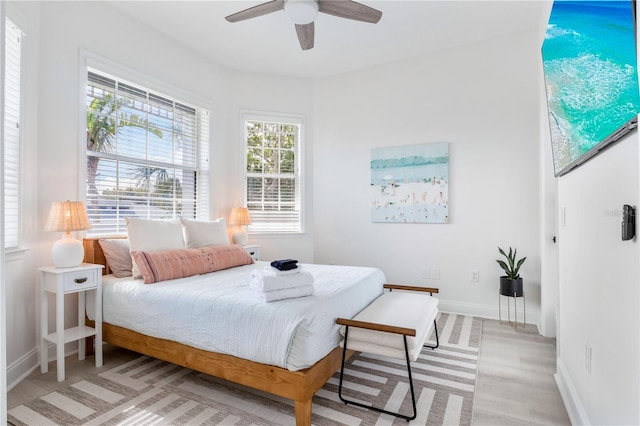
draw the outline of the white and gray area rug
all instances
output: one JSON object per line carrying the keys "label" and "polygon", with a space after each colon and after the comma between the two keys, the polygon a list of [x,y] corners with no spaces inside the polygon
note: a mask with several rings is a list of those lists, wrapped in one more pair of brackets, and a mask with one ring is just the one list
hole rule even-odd
{"label": "white and gray area rug", "polygon": [[[210,376],[141,355],[136,359],[23,404],[8,411],[8,420],[15,425],[45,426],[52,425],[295,425],[293,402],[217,379]],[[418,410],[418,415],[411,425],[471,425],[482,319],[469,316],[441,313],[438,319],[441,346],[435,350],[424,348],[418,360],[411,364]],[[343,393],[345,397],[380,406],[388,410],[411,414],[412,409],[405,361],[359,353],[352,357],[345,372]],[[337,396],[339,371],[316,394],[313,401],[313,425],[407,425],[405,420],[342,403]]]}

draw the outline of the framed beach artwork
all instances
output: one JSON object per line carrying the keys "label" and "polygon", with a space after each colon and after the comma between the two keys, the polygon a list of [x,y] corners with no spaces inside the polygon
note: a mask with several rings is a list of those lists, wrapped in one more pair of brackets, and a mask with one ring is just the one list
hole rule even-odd
{"label": "framed beach artwork", "polygon": [[371,155],[371,221],[391,223],[448,223],[449,212],[448,173],[449,156],[448,151],[448,143],[443,142],[372,149]]}

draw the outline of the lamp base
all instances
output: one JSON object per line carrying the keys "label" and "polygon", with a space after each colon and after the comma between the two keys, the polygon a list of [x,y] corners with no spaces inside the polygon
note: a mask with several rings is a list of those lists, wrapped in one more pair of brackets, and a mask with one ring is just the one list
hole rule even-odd
{"label": "lamp base", "polygon": [[243,227],[239,227],[239,229],[235,230],[232,235],[233,243],[236,244],[244,246],[247,245],[248,240],[248,236],[246,231]]}
{"label": "lamp base", "polygon": [[62,235],[64,236],[55,242],[52,248],[51,254],[53,263],[57,268],[66,268],[75,267],[81,265],[84,257],[84,249],[82,243],[76,239],[72,237],[70,233]]}

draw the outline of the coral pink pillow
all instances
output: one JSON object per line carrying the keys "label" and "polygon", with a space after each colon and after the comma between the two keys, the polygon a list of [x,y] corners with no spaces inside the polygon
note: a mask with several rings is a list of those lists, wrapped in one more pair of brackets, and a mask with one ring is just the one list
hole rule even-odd
{"label": "coral pink pillow", "polygon": [[243,265],[254,264],[253,260],[243,247],[236,245],[228,245],[226,246],[211,246],[198,248],[169,250],[153,252],[135,251],[131,253],[140,270],[145,284],[202,274]]}

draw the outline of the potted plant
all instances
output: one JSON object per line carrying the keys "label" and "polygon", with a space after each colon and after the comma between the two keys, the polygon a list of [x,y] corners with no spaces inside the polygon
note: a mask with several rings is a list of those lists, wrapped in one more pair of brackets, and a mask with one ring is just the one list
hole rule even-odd
{"label": "potted plant", "polygon": [[510,246],[508,254],[498,246],[499,253],[505,257],[508,261],[498,259],[497,262],[504,271],[505,271],[506,275],[500,277],[500,294],[505,296],[518,297],[523,296],[523,280],[519,275],[520,268],[526,259],[526,256],[516,261],[516,257],[517,249],[512,249]]}

